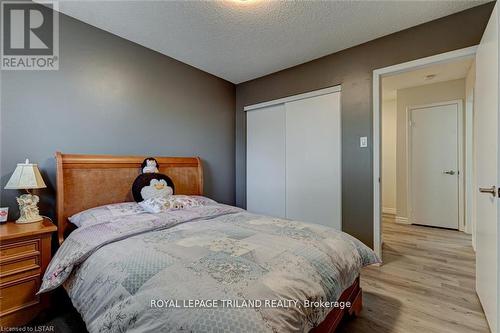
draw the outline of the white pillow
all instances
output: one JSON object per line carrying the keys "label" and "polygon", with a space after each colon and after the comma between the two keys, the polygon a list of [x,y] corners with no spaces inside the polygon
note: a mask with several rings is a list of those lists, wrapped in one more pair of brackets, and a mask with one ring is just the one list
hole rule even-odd
{"label": "white pillow", "polygon": [[164,212],[172,210],[183,209],[193,207],[210,205],[217,204],[215,201],[205,197],[199,196],[175,195],[171,195],[167,196],[155,197],[144,200],[138,204],[146,211],[150,213],[157,213]]}
{"label": "white pillow", "polygon": [[68,218],[70,222],[79,227],[83,227],[100,223],[106,222],[111,218],[136,214],[145,213],[145,211],[140,205],[135,202],[127,202],[123,203],[119,203],[101,206],[82,211]]}

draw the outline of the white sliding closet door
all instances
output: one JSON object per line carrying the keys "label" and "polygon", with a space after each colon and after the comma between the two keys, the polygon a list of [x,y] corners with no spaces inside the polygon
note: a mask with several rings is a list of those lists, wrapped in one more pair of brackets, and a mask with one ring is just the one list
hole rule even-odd
{"label": "white sliding closet door", "polygon": [[285,108],[283,104],[271,106],[247,112],[247,209],[251,212],[280,217],[286,217],[285,204]]}
{"label": "white sliding closet door", "polygon": [[286,141],[286,214],[288,218],[327,225],[341,230],[341,126],[340,103],[340,92],[328,94],[294,101],[285,103]]}
{"label": "white sliding closet door", "polygon": [[246,107],[247,123],[247,209],[251,212],[322,224],[341,230],[341,140],[340,87],[333,87],[322,90]]}

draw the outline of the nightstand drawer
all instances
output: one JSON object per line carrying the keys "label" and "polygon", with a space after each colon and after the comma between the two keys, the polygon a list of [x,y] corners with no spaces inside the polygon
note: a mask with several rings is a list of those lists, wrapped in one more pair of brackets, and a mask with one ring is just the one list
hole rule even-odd
{"label": "nightstand drawer", "polygon": [[21,224],[17,224],[11,221],[0,225],[0,331],[6,327],[25,325],[35,318],[41,311],[49,305],[50,295],[46,293],[41,295],[36,295],[39,289],[44,272],[51,258],[51,234],[57,230],[48,218],[40,222]]}
{"label": "nightstand drawer", "polygon": [[22,278],[31,275],[40,273],[40,259],[39,255],[23,255],[14,257],[10,260],[0,260],[0,284],[16,279]]}
{"label": "nightstand drawer", "polygon": [[0,317],[10,313],[39,303],[39,296],[35,295],[39,288],[40,283],[40,279],[39,275],[36,275],[13,281],[0,285],[0,296],[1,300],[0,305]]}
{"label": "nightstand drawer", "polygon": [[40,238],[34,238],[36,239],[31,239],[23,241],[18,242],[14,242],[6,244],[0,246],[0,258],[5,259],[9,257],[21,255],[26,254],[39,254],[40,248]]}

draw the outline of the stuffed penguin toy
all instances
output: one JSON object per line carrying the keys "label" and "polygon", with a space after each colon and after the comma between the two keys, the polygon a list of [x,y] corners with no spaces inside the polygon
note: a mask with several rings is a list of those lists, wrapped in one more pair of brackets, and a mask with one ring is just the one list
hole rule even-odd
{"label": "stuffed penguin toy", "polygon": [[136,178],[132,186],[132,193],[135,201],[140,202],[152,198],[172,195],[174,192],[174,185],[171,179],[167,176],[158,172],[159,165],[154,158],[146,158],[141,165],[141,174]]}
{"label": "stuffed penguin toy", "polygon": [[159,173],[158,167],[158,163],[156,159],[152,157],[148,157],[142,162],[141,167],[142,173]]}

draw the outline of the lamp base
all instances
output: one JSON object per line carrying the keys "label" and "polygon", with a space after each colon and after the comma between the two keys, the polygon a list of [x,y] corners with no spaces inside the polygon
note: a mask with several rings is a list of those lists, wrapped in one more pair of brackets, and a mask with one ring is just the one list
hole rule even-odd
{"label": "lamp base", "polygon": [[39,211],[37,205],[39,201],[39,197],[35,195],[29,194],[24,194],[17,198],[19,206],[20,214],[20,218],[15,223],[32,223],[41,221],[44,219],[39,215]]}
{"label": "lamp base", "polygon": [[39,215],[37,217],[33,217],[29,219],[27,219],[19,218],[19,219],[15,221],[15,223],[22,224],[33,223],[42,221],[43,219],[44,218]]}

